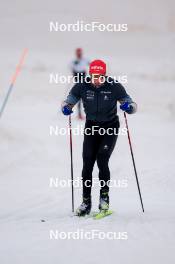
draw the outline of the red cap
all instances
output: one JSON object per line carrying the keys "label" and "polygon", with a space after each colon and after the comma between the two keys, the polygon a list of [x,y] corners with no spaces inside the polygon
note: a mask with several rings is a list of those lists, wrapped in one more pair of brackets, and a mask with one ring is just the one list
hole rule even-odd
{"label": "red cap", "polygon": [[78,48],[77,47],[76,52],[82,52],[82,48]]}
{"label": "red cap", "polygon": [[104,62],[101,60],[95,60],[91,62],[89,68],[89,74],[96,74],[105,75],[106,73],[106,66],[105,62]]}

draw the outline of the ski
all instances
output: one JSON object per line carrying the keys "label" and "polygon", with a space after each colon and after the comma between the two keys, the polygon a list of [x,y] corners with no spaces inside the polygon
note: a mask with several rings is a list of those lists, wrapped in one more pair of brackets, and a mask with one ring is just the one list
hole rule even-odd
{"label": "ski", "polygon": [[111,210],[100,210],[102,211],[93,214],[93,219],[98,220],[102,219],[103,218],[112,214],[114,212]]}
{"label": "ski", "polygon": [[98,212],[92,212],[94,213],[87,214],[83,216],[79,216],[75,214],[73,215],[80,218],[90,219],[88,218],[93,218],[95,220],[99,220],[103,218],[112,214],[113,214],[113,211],[111,210],[102,210]]}

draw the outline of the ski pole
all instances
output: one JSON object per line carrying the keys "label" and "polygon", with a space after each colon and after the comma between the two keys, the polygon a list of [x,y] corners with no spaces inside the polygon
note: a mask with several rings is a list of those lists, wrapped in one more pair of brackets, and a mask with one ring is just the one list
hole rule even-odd
{"label": "ski pole", "polygon": [[17,64],[16,70],[13,77],[12,76],[12,80],[6,95],[4,101],[0,110],[0,119],[2,115],[6,105],[9,97],[11,93],[15,82],[20,71],[26,55],[28,50],[26,49],[24,49],[23,54],[22,52],[21,58],[18,65]]}
{"label": "ski pole", "polygon": [[138,179],[136,167],[135,162],[133,151],[132,146],[130,135],[128,124],[126,114],[124,111],[125,124],[126,124],[128,138],[130,149],[132,160],[135,174],[137,185],[140,198],[141,206],[142,206],[142,210],[144,213],[144,208],[142,199],[141,192]]}
{"label": "ski pole", "polygon": [[72,212],[74,212],[74,192],[73,179],[74,181],[73,172],[73,154],[72,139],[72,128],[71,119],[71,115],[69,115],[69,123],[70,139],[70,149],[71,165],[71,181],[72,197]]}

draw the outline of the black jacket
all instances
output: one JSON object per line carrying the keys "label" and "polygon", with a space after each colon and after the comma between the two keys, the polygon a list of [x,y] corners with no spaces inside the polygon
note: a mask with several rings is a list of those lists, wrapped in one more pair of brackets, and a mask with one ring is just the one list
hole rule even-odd
{"label": "black jacket", "polygon": [[85,82],[75,84],[71,90],[65,101],[68,104],[75,105],[81,98],[83,103],[83,104],[86,115],[86,119],[100,122],[111,121],[117,117],[117,101],[123,102],[127,102],[131,103],[134,107],[132,113],[136,111],[136,105],[131,98],[126,92],[124,87],[119,83],[115,82],[113,79],[109,79],[110,83],[106,81],[98,88],[93,86],[93,84]]}

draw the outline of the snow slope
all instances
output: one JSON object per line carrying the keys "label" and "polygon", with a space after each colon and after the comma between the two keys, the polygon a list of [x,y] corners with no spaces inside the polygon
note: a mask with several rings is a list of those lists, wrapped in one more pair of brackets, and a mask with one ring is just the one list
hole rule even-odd
{"label": "snow slope", "polygon": [[[0,63],[0,102],[1,104],[9,85],[10,80],[23,48],[27,47],[29,51],[22,71],[15,85],[8,104],[0,123],[0,201],[0,260],[1,264],[22,263],[78,263],[117,262],[121,264],[136,263],[150,263],[169,264],[174,263],[175,212],[173,203],[175,196],[175,167],[174,163],[175,149],[174,134],[175,130],[174,115],[175,111],[174,102],[175,95],[174,86],[175,81],[174,68],[174,31],[175,27],[174,16],[174,1],[109,1],[107,6],[101,6],[101,1],[89,2],[76,1],[76,4],[69,1],[48,1],[44,3],[40,1],[26,1],[1,2],[1,15],[0,32],[1,36]],[[110,162],[112,179],[120,180],[127,179],[128,183],[128,188],[111,188],[111,207],[115,213],[110,217],[97,222],[92,219],[78,219],[71,216],[71,188],[53,188],[49,186],[50,178],[70,179],[70,160],[68,140],[68,136],[50,136],[50,126],[68,127],[68,120],[60,113],[59,108],[66,89],[65,85],[49,85],[49,72],[67,73],[67,67],[76,46],[82,46],[85,50],[87,57],[94,58],[99,57],[105,59],[109,65],[109,74],[128,74],[127,92],[138,102],[139,108],[137,115],[129,116],[128,120],[132,136],[133,145],[138,172],[146,212],[142,214],[130,156],[128,142],[125,136],[120,137]],[[113,34],[107,32],[101,33],[60,33],[48,33],[48,22],[54,19],[65,22],[76,22],[79,18],[88,21],[99,20],[103,22],[127,23],[131,26],[129,32]],[[50,230],[69,231],[75,231],[79,229],[86,231],[97,229],[101,231],[127,232],[128,240],[59,240],[50,240]],[[82,165],[81,154],[83,136],[74,136],[73,140],[74,152],[74,177],[80,177]],[[97,210],[99,190],[96,186],[93,190],[93,210]],[[75,188],[75,205],[78,206],[81,200],[81,188]],[[79,124],[74,113],[72,122],[75,127]],[[122,127],[124,125],[123,114],[119,112]],[[98,176],[97,168],[94,169],[94,177]]]}

